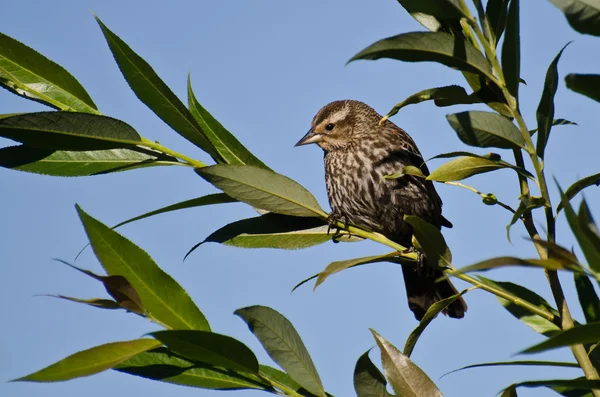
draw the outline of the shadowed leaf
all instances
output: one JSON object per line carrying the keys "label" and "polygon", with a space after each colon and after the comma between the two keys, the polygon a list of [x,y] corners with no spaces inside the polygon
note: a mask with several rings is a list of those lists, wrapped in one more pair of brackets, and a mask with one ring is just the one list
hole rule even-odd
{"label": "shadowed leaf", "polygon": [[405,355],[402,354],[398,349],[376,332],[371,329],[373,335],[381,352],[381,357],[384,371],[397,396],[410,397],[420,397],[424,396],[433,397],[442,397],[441,393],[437,387],[425,373]]}
{"label": "shadowed leaf", "polygon": [[370,350],[368,350],[357,361],[354,371],[354,387],[357,397],[392,397],[392,395],[386,391],[387,382],[384,376],[372,362],[369,357]]}
{"label": "shadowed leaf", "polygon": [[572,28],[581,33],[588,34],[596,36],[600,36],[600,5],[597,1],[581,0],[550,0],[553,4],[562,10]]}
{"label": "shadowed leaf", "polygon": [[135,340],[109,343],[78,352],[34,373],[15,380],[18,381],[43,382],[50,382],[63,381],[80,377],[92,375],[109,369],[138,354],[154,348],[159,347],[161,343],[153,339],[139,339]]}
{"label": "shadowed leaf", "polygon": [[[571,185],[564,193],[565,198],[570,201],[575,196],[586,188],[592,186],[600,186],[600,173],[596,173],[598,174],[591,175],[580,180]],[[562,210],[563,206],[562,200],[557,207],[557,214]]]}
{"label": "shadowed leaf", "polygon": [[300,337],[290,321],[273,309],[262,306],[252,306],[236,310],[235,313],[246,322],[250,330],[259,340],[271,358],[279,365],[297,382],[308,391],[318,396],[325,397],[325,392],[319,376],[310,356]]}
{"label": "shadowed leaf", "polygon": [[36,101],[61,110],[75,111],[99,114],[95,104],[80,83],[67,71],[59,65],[22,43],[0,32],[0,85],[12,92],[25,98]]}
{"label": "shadowed leaf", "polygon": [[592,283],[586,275],[574,273],[574,278],[576,289],[581,307],[587,323],[597,322],[600,321],[600,301]]}
{"label": "shadowed leaf", "polygon": [[236,371],[258,374],[259,366],[258,362],[253,352],[243,343],[231,337],[207,331],[185,330],[168,330],[150,333],[149,334],[164,344],[172,351],[184,357],[193,361],[200,362]]}
{"label": "shadowed leaf", "polygon": [[534,209],[542,207],[546,205],[546,201],[543,197],[529,196],[521,196],[520,199],[519,205],[509,223],[506,227],[507,238],[510,243],[511,241],[511,236],[510,232],[512,227],[518,220],[522,218],[525,213]]}
{"label": "shadowed leaf", "polygon": [[397,0],[409,13],[417,13],[430,15],[443,20],[456,19],[460,19],[468,16],[460,9],[461,8],[450,0]]}
{"label": "shadowed leaf", "polygon": [[515,125],[505,117],[496,113],[481,111],[468,111],[460,113],[452,114],[446,116],[448,121],[457,134],[460,140],[467,145],[478,147],[494,147],[508,149],[521,148],[525,148],[526,144],[521,134]]}
{"label": "shadowed leaf", "polygon": [[541,366],[571,368],[580,368],[578,363],[562,362],[550,361],[528,360],[516,360],[514,361],[495,362],[491,362],[476,364],[468,365],[449,372],[443,375],[444,376],[457,372],[468,369],[488,367],[503,366]]}
{"label": "shadowed leaf", "polygon": [[483,75],[494,80],[489,62],[477,49],[460,37],[442,32],[411,32],[383,39],[369,46],[351,58],[349,62],[362,59],[367,60],[376,60],[382,58],[388,58],[410,62],[433,61],[454,68]]}
{"label": "shadowed leaf", "polygon": [[600,103],[600,75],[596,74],[569,74],[565,77],[565,81],[568,88],[578,93],[586,96]]}
{"label": "shadowed leaf", "polygon": [[525,387],[529,388],[546,387],[552,388],[557,387],[561,387],[573,389],[582,389],[587,390],[596,389],[600,389],[600,380],[590,380],[583,378],[579,378],[575,379],[564,379],[542,380],[520,382],[515,385],[518,387]]}
{"label": "shadowed leaf", "polygon": [[503,391],[500,397],[518,397],[516,390],[516,384],[515,386],[514,384],[510,386]]}
{"label": "shadowed leaf", "polygon": [[267,379],[274,387],[281,390],[288,395],[294,395],[288,392],[291,391],[302,396],[315,396],[309,392],[294,380],[287,374],[275,368],[264,365],[260,365],[260,376]]}
{"label": "shadowed leaf", "polygon": [[[551,126],[570,125],[578,125],[577,123],[572,121],[560,118],[558,119],[554,119],[551,124]],[[532,136],[539,130],[536,128],[534,129],[529,131],[531,136]]]}
{"label": "shadowed leaf", "polygon": [[183,288],[165,272],[161,270],[146,252],[110,228],[87,214],[77,206],[77,210],[93,249],[94,253],[105,270],[110,276],[121,276],[127,279],[138,293],[144,308],[149,318],[169,328],[176,329],[193,329],[210,331],[210,327],[206,319]]}
{"label": "shadowed leaf", "polygon": [[92,298],[94,299],[82,299],[60,295],[44,295],[47,296],[54,297],[73,302],[85,304],[94,307],[106,309],[121,309],[123,308],[120,304],[115,301],[108,299]]}
{"label": "shadowed leaf", "polygon": [[425,221],[415,216],[409,215],[405,215],[404,220],[412,226],[413,230],[414,238],[420,247],[416,247],[423,252],[428,259],[428,263],[444,268],[452,264],[452,255],[441,232],[436,227]]}
{"label": "shadowed leaf", "polygon": [[542,268],[550,270],[569,270],[575,272],[584,273],[583,269],[561,261],[556,259],[524,259],[506,256],[504,257],[498,257],[485,260],[472,265],[461,268],[449,273],[448,275],[455,275],[467,273],[475,271],[485,271],[497,268],[512,266],[527,267]]}
{"label": "shadowed leaf", "polygon": [[487,23],[488,23],[492,37],[494,47],[496,46],[505,30],[506,26],[506,22],[508,6],[509,0],[488,0],[485,11]]}
{"label": "shadowed leaf", "polygon": [[202,364],[191,362],[175,355],[163,347],[151,351],[139,354],[120,364],[113,369],[121,372],[153,380],[205,389],[224,390],[257,389],[272,391],[273,389],[268,383],[254,375],[245,373],[241,374],[233,371]]}
{"label": "shadowed leaf", "polygon": [[502,54],[501,58],[502,70],[505,78],[507,89],[514,98],[518,100],[518,90],[520,82],[520,35],[519,0],[510,0],[507,16],[505,36],[502,48]]}
{"label": "shadowed leaf", "polygon": [[390,261],[391,262],[402,262],[402,260],[396,256],[396,251],[388,254],[372,256],[350,259],[351,260],[336,261],[329,264],[322,272],[318,273],[316,282],[314,288],[315,289],[325,281],[329,277],[334,274],[346,269],[366,264]]}

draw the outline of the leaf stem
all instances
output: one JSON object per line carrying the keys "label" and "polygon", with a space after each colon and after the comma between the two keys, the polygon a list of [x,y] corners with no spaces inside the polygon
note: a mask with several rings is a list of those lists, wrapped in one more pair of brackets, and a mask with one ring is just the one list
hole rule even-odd
{"label": "leaf stem", "polygon": [[[446,181],[445,184],[461,187],[471,191],[477,194],[483,199],[489,198],[489,194],[485,194],[470,186],[454,181]],[[495,203],[508,211],[514,214],[516,211],[510,206],[496,199]]]}

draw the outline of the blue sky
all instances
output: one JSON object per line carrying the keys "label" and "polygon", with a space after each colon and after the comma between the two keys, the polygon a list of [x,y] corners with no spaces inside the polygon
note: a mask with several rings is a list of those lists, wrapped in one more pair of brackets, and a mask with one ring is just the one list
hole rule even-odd
{"label": "blue sky", "polygon": [[[327,207],[321,151],[317,147],[293,148],[294,143],[305,133],[315,112],[327,102],[339,99],[360,99],[383,113],[409,95],[422,89],[463,82],[460,73],[436,64],[415,64],[384,60],[343,65],[352,55],[380,38],[422,29],[395,1],[245,2],[220,1],[136,2],[62,0],[57,3],[23,0],[2,5],[0,30],[30,46],[67,68],[86,88],[102,112],[130,123],[141,135],[206,162],[210,158],[174,133],[135,97],[120,74],[90,10],[153,66],[179,97],[185,99],[186,76],[191,70],[195,93],[202,104],[259,157],[276,170],[302,183]],[[154,382],[113,372],[57,384],[3,383],[34,371],[79,350],[106,342],[138,338],[158,327],[125,312],[104,311],[35,295],[59,293],[79,297],[105,296],[101,285],[51,259],[71,260],[87,241],[74,209],[75,203],[105,223],[113,224],[153,209],[216,191],[188,168],[162,167],[87,178],[53,178],[1,169],[0,290],[4,323],[0,333],[0,395],[12,397],[102,395],[178,396],[258,395],[249,391],[228,392],[206,391]],[[254,211],[240,203],[217,207],[189,210],[144,220],[121,228],[122,233],[148,251],[157,263],[184,286],[208,318],[214,330],[238,338],[251,347],[264,364],[270,360],[241,320],[232,314],[235,309],[255,304],[269,305],[287,316],[295,325],[311,353],[327,390],[338,396],[353,395],[352,374],[357,357],[375,344],[367,328],[373,328],[400,348],[417,323],[407,308],[400,267],[388,263],[367,266],[337,274],[313,293],[310,285],[289,294],[295,283],[323,269],[331,261],[385,252],[385,248],[372,243],[325,245],[301,251],[245,250],[212,244],[204,245],[182,263],[186,250],[218,228],[237,219],[254,216]],[[559,67],[561,82],[556,100],[556,115],[580,124],[555,128],[547,151],[546,168],[565,187],[578,178],[598,172],[599,105],[565,89],[562,79],[567,72],[598,73],[600,40],[575,33],[561,14],[548,1],[523,1],[522,8],[522,92],[521,107],[530,128],[535,128],[535,114],[547,66],[566,42],[575,40],[562,57]],[[412,357],[449,397],[494,395],[503,387],[518,380],[580,376],[576,370],[522,368],[476,369],[440,378],[442,374],[468,364],[511,359],[516,352],[543,339],[504,311],[492,295],[476,290],[465,296],[470,308],[464,320],[437,318],[418,343]],[[458,268],[496,255],[536,256],[519,224],[513,230],[513,246],[504,237],[510,215],[500,208],[483,206],[479,198],[464,189],[437,185],[444,202],[444,213],[456,226],[444,232]],[[426,158],[445,151],[470,150],[457,139],[443,116],[464,108],[438,108],[429,103],[404,108],[393,120],[412,135]],[[515,176],[508,170],[473,178],[468,183],[515,206],[518,194]],[[542,271],[504,270],[486,274],[491,278],[521,283],[553,301]],[[0,113],[45,110],[42,106],[0,91]],[[574,315],[582,321],[570,274],[561,275]],[[575,243],[560,217],[558,239],[566,247]],[[598,218],[600,190],[591,188],[585,194]],[[99,272],[97,261],[88,250],[77,264]],[[574,360],[566,349],[545,354],[544,360]],[[546,396],[547,390],[522,390],[520,396]]]}

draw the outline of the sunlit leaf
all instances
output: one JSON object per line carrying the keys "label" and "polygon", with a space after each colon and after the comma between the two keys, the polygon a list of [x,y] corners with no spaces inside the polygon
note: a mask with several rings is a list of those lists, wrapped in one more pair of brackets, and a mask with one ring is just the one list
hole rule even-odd
{"label": "sunlit leaf", "polygon": [[257,337],[271,358],[279,365],[297,382],[308,391],[318,396],[325,397],[325,392],[318,373],[302,340],[289,320],[273,309],[262,306],[252,306],[236,310],[235,314],[244,320],[253,334]]}
{"label": "sunlit leaf", "polygon": [[478,147],[493,147],[509,149],[519,148],[525,148],[526,144],[521,134],[515,125],[505,117],[496,113],[481,111],[467,111],[459,113],[447,115],[447,120],[455,131],[462,142],[468,145]]}
{"label": "sunlit leaf", "polygon": [[427,222],[415,216],[409,215],[405,215],[404,220],[412,226],[414,238],[427,258],[428,258],[428,263],[444,268],[452,264],[452,255],[446,243],[444,238],[439,229]]}
{"label": "sunlit leaf", "polygon": [[510,235],[511,228],[518,220],[522,218],[525,213],[534,209],[542,207],[547,205],[546,201],[543,197],[539,197],[533,196],[527,195],[529,196],[521,196],[518,208],[514,213],[509,223],[506,227],[507,237],[508,241],[511,242],[511,233]]}
{"label": "sunlit leaf", "polygon": [[273,391],[272,387],[257,376],[247,373],[241,374],[233,371],[192,362],[179,357],[164,348],[159,348],[151,351],[139,354],[120,364],[113,369],[121,372],[157,381],[206,389],[225,390],[257,389]]}
{"label": "sunlit leaf", "polygon": [[162,344],[154,339],[139,339],[135,340],[110,343],[94,347],[90,349],[84,350],[69,356],[49,366],[36,372],[15,380],[18,381],[43,382],[51,382],[62,381],[95,374],[111,368],[138,354],[157,347]]}
{"label": "sunlit leaf", "polygon": [[454,68],[483,75],[494,80],[489,62],[477,49],[460,37],[443,32],[412,32],[398,35],[381,40],[369,46],[351,58],[349,62],[362,59],[367,60],[376,60],[382,58],[388,58],[410,62],[433,61]]}
{"label": "sunlit leaf", "polygon": [[355,391],[358,397],[392,397],[392,395],[386,391],[387,382],[384,376],[372,362],[369,357],[369,350],[362,355],[358,360],[355,367],[353,381]]}
{"label": "sunlit leaf", "polygon": [[322,271],[318,275],[314,288],[315,289],[325,281],[329,277],[334,274],[346,269],[366,264],[390,261],[396,261],[401,258],[396,257],[396,252],[392,252],[392,253],[381,255],[370,256],[340,261],[336,261],[331,263]]}
{"label": "sunlit leaf", "polygon": [[508,256],[503,257],[498,257],[485,260],[469,266],[464,267],[450,273],[450,275],[455,275],[478,271],[483,271],[510,266],[542,268],[550,270],[568,270],[581,273],[584,273],[583,269],[574,266],[569,263],[565,263],[559,260],[551,258],[547,259],[524,259]]}
{"label": "sunlit leaf", "polygon": [[433,397],[442,397],[442,394],[430,378],[415,364],[405,355],[401,353],[398,349],[376,332],[371,329],[373,335],[381,352],[383,367],[386,376],[397,396],[410,397],[420,397],[424,396]]}
{"label": "sunlit leaf", "polygon": [[312,194],[299,184],[291,179],[272,171],[252,166],[228,165],[217,165],[208,167],[199,168],[195,170],[199,175],[218,188],[222,190],[231,197],[263,210],[286,215],[306,217],[325,217],[325,214]]}
{"label": "sunlit leaf", "polygon": [[544,154],[547,143],[548,142],[555,109],[554,103],[554,99],[558,86],[558,63],[563,52],[568,45],[567,43],[559,52],[550,65],[546,73],[545,82],[541,98],[536,113],[538,128],[538,132],[536,150],[537,154],[540,158],[544,158]]}
{"label": "sunlit leaf", "polygon": [[88,215],[77,206],[78,213],[95,254],[102,266],[110,276],[123,276],[129,281],[140,297],[148,317],[171,329],[193,329],[210,331],[210,327],[206,319],[183,288],[165,272],[161,270],[146,252],[107,226]]}
{"label": "sunlit leaf", "polygon": [[60,110],[65,110],[99,114],[95,104],[80,83],[67,71],[59,65],[22,43],[0,32],[0,85],[12,92],[25,98],[37,101]]}
{"label": "sunlit leaf", "polygon": [[119,120],[113,118],[86,113],[64,112],[48,112],[26,113],[0,119],[0,137],[11,139],[36,148],[58,150],[71,150],[75,151],[98,150],[131,147],[142,143],[140,135],[130,126]]}
{"label": "sunlit leaf", "polygon": [[455,181],[462,180],[478,174],[485,173],[505,168],[514,170],[519,174],[529,178],[534,179],[533,175],[522,167],[515,166],[500,159],[500,156],[494,153],[482,156],[466,152],[464,156],[443,164],[432,172],[426,179],[440,182]]}
{"label": "sunlit leaf", "polygon": [[259,366],[257,359],[253,352],[243,343],[231,337],[207,331],[187,330],[167,330],[150,333],[150,335],[160,341],[172,351],[192,361],[201,362],[231,370],[258,374]]}
{"label": "sunlit leaf", "polygon": [[311,393],[310,393],[294,380],[287,374],[275,368],[264,365],[259,365],[259,372],[261,377],[269,381],[276,388],[283,391],[287,395],[294,395],[288,392],[290,391],[296,393],[302,396],[315,396]]}

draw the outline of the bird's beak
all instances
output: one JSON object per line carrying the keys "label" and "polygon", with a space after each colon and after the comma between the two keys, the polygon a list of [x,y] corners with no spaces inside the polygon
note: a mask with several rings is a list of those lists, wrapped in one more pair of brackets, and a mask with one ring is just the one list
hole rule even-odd
{"label": "bird's beak", "polygon": [[323,135],[314,132],[312,128],[311,128],[303,138],[298,141],[295,145],[295,147],[301,146],[314,143],[321,142],[323,137]]}

